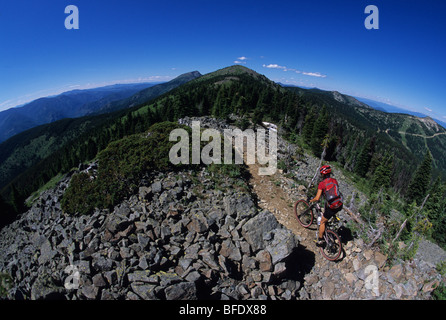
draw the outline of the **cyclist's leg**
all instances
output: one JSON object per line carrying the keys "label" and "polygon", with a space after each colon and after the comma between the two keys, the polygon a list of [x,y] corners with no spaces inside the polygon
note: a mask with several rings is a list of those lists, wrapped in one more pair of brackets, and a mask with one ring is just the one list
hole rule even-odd
{"label": "cyclist's leg", "polygon": [[334,216],[336,212],[330,208],[326,203],[324,212],[322,216],[321,222],[319,230],[319,239],[322,239],[325,231],[326,225],[326,224],[330,218]]}
{"label": "cyclist's leg", "polygon": [[325,231],[327,221],[329,220],[327,219],[323,216],[322,216],[319,228],[319,232],[318,236],[319,240],[322,240],[323,239],[323,235]]}

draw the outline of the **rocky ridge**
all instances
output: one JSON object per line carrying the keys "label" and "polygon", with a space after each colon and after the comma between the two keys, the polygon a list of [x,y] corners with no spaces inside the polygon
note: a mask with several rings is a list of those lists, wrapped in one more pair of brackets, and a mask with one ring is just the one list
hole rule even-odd
{"label": "rocky ridge", "polygon": [[[256,168],[248,168],[253,176],[250,181],[220,176],[207,170],[168,172],[151,175],[141,181],[138,191],[111,210],[97,210],[89,216],[70,216],[61,211],[60,200],[69,183],[71,175],[65,176],[54,189],[43,192],[30,209],[16,221],[2,230],[0,236],[0,272],[11,276],[13,283],[8,292],[8,299],[152,299],[264,299],[279,300],[302,299],[429,299],[432,292],[439,283],[445,281],[428,259],[419,255],[411,261],[394,263],[392,267],[387,266],[387,257],[374,248],[369,248],[359,239],[345,237],[344,253],[338,262],[330,262],[322,258],[313,242],[314,232],[298,226],[292,212],[292,202],[305,195],[306,188],[280,173],[268,178],[255,176]],[[317,160],[307,156],[298,168],[292,168],[301,182],[313,175]],[[279,138],[279,159],[288,156],[282,150],[293,153],[293,146]],[[223,129],[228,127],[224,122],[206,118],[202,126]],[[340,217],[346,221],[350,218],[342,211]],[[80,167],[80,170],[90,170],[93,166]],[[342,190],[348,194],[352,191],[347,187]]]}
{"label": "rocky ridge", "polygon": [[44,192],[29,211],[3,230],[0,239],[0,270],[10,275],[15,283],[9,292],[9,298],[42,299],[56,298],[73,299],[286,299],[295,298],[300,283],[290,276],[289,261],[298,245],[298,240],[291,232],[279,224],[273,215],[267,210],[258,210],[250,193],[232,188],[222,191],[214,188],[214,183],[207,172],[203,170],[197,174],[192,172],[161,173],[155,176],[151,182],[141,186],[138,193],[130,197],[112,210],[97,210],[90,216],[68,216],[60,210],[59,200],[69,183],[69,176],[62,180],[55,189]]}

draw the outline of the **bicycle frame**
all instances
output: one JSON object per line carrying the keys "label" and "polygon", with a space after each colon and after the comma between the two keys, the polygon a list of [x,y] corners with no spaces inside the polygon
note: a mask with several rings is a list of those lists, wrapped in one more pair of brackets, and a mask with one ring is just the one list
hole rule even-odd
{"label": "bicycle frame", "polygon": [[[325,230],[323,236],[324,239],[327,247],[331,247],[336,244],[333,241],[333,233],[340,239],[338,235],[337,234],[337,223],[341,220],[336,216],[335,216],[327,220]],[[322,217],[322,210],[319,204],[317,204],[313,206],[316,210],[317,216],[317,218]],[[316,237],[318,237],[320,226],[319,222],[315,224],[317,224]],[[339,255],[335,256],[334,260],[324,255],[326,258],[333,261],[337,259]],[[322,248],[320,252],[323,252]],[[341,247],[342,249],[342,244]]]}
{"label": "bicycle frame", "polygon": [[[340,218],[335,215],[327,221],[326,226],[326,228],[330,227],[332,230],[336,228],[337,224],[340,220]],[[316,210],[317,214],[317,218],[320,217],[322,217],[322,209],[318,203],[312,205]],[[317,229],[319,230],[319,225],[317,225]]]}
{"label": "bicycle frame", "polygon": [[[338,259],[342,251],[342,245],[341,240],[339,236],[335,230],[338,228],[334,225],[340,220],[337,216],[333,216],[337,219],[328,219],[323,237],[325,241],[325,245],[320,246],[321,254],[327,259],[331,261]],[[319,220],[322,216],[322,209],[318,203],[313,203],[310,205],[307,201],[303,200],[298,200],[295,204],[294,208],[295,214],[299,222],[304,228],[308,228],[313,224],[315,220]],[[299,204],[303,204],[306,209],[298,213],[297,209]],[[318,238],[320,227],[320,223],[316,223],[316,238]],[[308,216],[308,219],[304,218]]]}

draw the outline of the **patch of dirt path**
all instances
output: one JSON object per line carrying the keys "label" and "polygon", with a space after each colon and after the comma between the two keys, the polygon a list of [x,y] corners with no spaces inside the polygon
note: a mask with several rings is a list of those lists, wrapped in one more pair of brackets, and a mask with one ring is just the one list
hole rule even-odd
{"label": "patch of dirt path", "polygon": [[291,194],[283,189],[282,184],[286,180],[278,169],[274,175],[259,175],[259,164],[246,165],[251,175],[249,182],[252,188],[259,200],[259,205],[262,209],[266,209],[273,213],[278,221],[280,223],[290,230],[298,237],[300,245],[309,250],[315,253],[316,263],[322,262],[323,258],[320,254],[319,250],[316,246],[314,241],[315,237],[315,230],[314,226],[307,229],[303,228],[298,222],[294,213],[294,203],[298,200],[304,198],[304,194],[295,193]]}

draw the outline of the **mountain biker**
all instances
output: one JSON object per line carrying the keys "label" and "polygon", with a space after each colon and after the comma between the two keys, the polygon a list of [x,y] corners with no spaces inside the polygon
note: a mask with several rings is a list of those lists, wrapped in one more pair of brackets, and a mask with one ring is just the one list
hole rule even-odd
{"label": "mountain biker", "polygon": [[[343,206],[341,201],[338,202],[341,203],[337,206],[329,205],[329,201],[325,201],[325,209],[321,219],[317,243],[318,247],[324,243],[323,236],[328,220],[341,210]],[[335,183],[337,187],[337,180],[331,177],[331,168],[329,165],[325,165],[320,168],[320,173],[323,180],[319,183],[318,188],[317,194],[314,198],[310,200],[310,204],[311,203],[319,201],[323,193],[324,193],[326,197],[328,183]]]}

